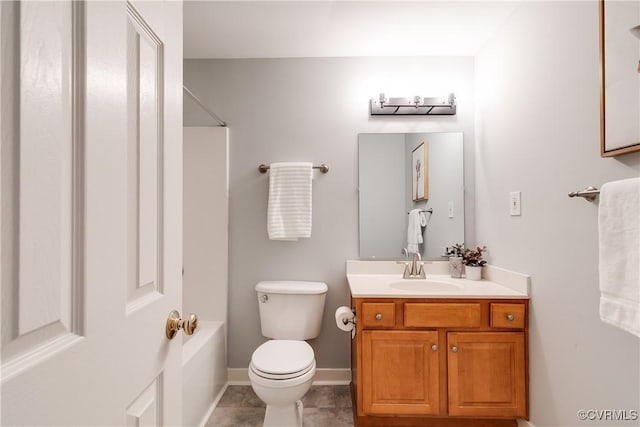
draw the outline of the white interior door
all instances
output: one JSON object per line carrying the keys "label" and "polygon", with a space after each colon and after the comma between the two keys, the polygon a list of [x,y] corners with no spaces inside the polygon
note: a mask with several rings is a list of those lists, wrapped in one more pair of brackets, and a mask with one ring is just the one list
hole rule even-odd
{"label": "white interior door", "polygon": [[170,311],[181,307],[182,89],[182,5],[178,2],[55,2],[0,2],[1,33],[0,195],[2,320],[1,425],[91,425],[134,426],[181,425],[181,339],[167,340],[164,326]]}

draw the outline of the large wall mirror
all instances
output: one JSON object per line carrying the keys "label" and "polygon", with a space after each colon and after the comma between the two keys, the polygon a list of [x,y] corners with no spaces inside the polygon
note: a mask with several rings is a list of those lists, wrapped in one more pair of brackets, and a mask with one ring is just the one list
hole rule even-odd
{"label": "large wall mirror", "polygon": [[600,16],[601,114],[601,156],[606,157],[615,156],[640,150],[640,1],[627,1],[600,0]]}
{"label": "large wall mirror", "polygon": [[464,241],[464,189],[463,134],[459,132],[440,133],[393,133],[359,134],[359,222],[360,258],[399,258],[407,243],[408,213],[415,208],[425,211],[426,226],[421,227],[423,244],[419,245],[419,251],[424,259],[440,259],[446,246]]}

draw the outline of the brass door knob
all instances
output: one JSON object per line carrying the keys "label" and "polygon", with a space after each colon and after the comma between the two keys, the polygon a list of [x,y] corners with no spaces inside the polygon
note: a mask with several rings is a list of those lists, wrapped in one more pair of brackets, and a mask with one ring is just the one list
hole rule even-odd
{"label": "brass door knob", "polygon": [[198,325],[198,319],[196,315],[192,313],[185,319],[180,319],[180,313],[176,310],[172,310],[167,318],[166,327],[166,335],[168,339],[173,339],[179,330],[182,329],[188,335],[192,335],[195,331]]}

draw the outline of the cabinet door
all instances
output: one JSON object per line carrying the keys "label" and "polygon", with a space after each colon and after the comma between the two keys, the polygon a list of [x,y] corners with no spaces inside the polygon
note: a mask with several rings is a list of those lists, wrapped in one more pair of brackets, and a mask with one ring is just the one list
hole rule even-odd
{"label": "cabinet door", "polygon": [[439,396],[438,331],[363,331],[362,367],[363,407],[365,414],[392,414],[437,415],[439,411]]}
{"label": "cabinet door", "polygon": [[448,361],[449,416],[520,417],[527,417],[526,397],[524,333],[501,333],[494,332],[486,333],[470,333],[447,333],[448,347],[447,357]]}

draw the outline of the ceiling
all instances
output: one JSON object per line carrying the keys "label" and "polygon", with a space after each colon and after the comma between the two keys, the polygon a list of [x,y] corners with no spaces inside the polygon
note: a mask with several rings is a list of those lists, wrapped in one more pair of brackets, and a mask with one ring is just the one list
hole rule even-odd
{"label": "ceiling", "polygon": [[422,1],[416,2],[382,1],[367,2],[342,0],[329,2],[303,1],[184,1],[184,58],[269,58],[314,57],[393,56],[415,56],[438,55],[473,56],[517,7],[517,2],[503,1]]}

